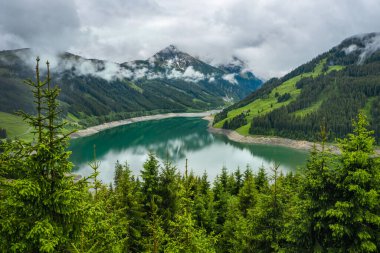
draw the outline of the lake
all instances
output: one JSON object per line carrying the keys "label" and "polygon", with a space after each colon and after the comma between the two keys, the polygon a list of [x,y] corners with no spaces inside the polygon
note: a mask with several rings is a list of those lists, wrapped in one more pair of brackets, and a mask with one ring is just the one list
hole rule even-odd
{"label": "lake", "polygon": [[96,157],[100,162],[100,179],[105,183],[113,182],[115,162],[123,163],[127,161],[135,175],[139,175],[143,164],[147,158],[149,152],[155,153],[162,162],[168,159],[183,173],[185,169],[186,158],[188,160],[188,168],[197,175],[201,175],[206,171],[210,180],[213,180],[224,166],[231,172],[239,168],[244,171],[249,165],[255,172],[263,165],[269,173],[274,163],[278,163],[283,172],[294,171],[304,165],[308,157],[308,152],[285,147],[257,144],[247,144],[231,141],[225,136],[207,132],[208,121],[198,118],[170,118],[168,119],[140,122],[108,129],[93,135],[71,140],[69,149],[73,152],[70,159],[75,165],[74,172],[87,177],[92,171],[88,165],[93,159],[93,146],[96,145]]}

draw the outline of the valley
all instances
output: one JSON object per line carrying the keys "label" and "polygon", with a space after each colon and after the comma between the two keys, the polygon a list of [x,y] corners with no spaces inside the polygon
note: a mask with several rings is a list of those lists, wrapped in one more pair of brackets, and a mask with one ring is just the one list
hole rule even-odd
{"label": "valley", "polygon": [[[131,61],[120,64],[94,59],[88,59],[68,53],[64,53],[53,57],[55,63],[52,67],[53,83],[57,83],[61,91],[59,99],[62,112],[60,116],[68,122],[68,129],[83,128],[107,122],[142,116],[166,113],[191,112],[198,112],[222,107],[244,97],[261,85],[262,81],[246,68],[245,63],[240,60],[224,65],[213,66],[189,55],[170,45],[146,60]],[[33,77],[33,65],[30,64],[35,56],[32,49],[0,51],[0,89],[2,93],[0,100],[0,112],[14,115],[17,110],[21,110],[31,113],[35,113],[32,105],[33,98],[29,88],[23,83],[23,79]],[[0,128],[8,129],[9,137],[15,137],[17,132],[10,130],[5,121],[0,119]],[[43,66],[41,72],[45,71]]]}
{"label": "valley", "polygon": [[380,32],[375,32],[380,26],[378,1],[256,1],[148,0],[98,1],[78,0],[34,1],[0,1],[0,252],[34,252],[101,253],[148,252],[152,253],[349,252],[380,253]]}

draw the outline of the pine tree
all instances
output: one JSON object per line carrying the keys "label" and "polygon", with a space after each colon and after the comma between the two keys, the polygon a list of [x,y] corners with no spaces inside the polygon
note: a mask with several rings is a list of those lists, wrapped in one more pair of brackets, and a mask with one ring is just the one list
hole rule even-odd
{"label": "pine tree", "polygon": [[164,230],[167,230],[169,221],[173,221],[175,215],[179,210],[179,195],[178,197],[179,192],[180,176],[178,172],[176,167],[172,165],[169,161],[166,161],[162,170],[159,177],[159,195],[162,200],[160,204],[160,208],[159,212],[164,222]]}
{"label": "pine tree", "polygon": [[380,249],[380,201],[379,197],[380,191],[380,168],[379,159],[373,157],[374,151],[373,145],[375,141],[372,131],[367,130],[368,124],[366,118],[363,114],[359,114],[358,119],[353,125],[354,129],[354,133],[350,134],[344,139],[340,141],[340,146],[342,153],[338,170],[337,198],[335,204],[325,213],[333,219],[329,227],[332,236],[332,245],[328,246],[333,250],[343,252],[378,252]]}
{"label": "pine tree", "polygon": [[249,226],[248,221],[243,215],[240,209],[239,197],[233,196],[228,200],[228,211],[226,216],[226,220],[223,226],[223,231],[218,241],[218,252],[251,252],[248,250],[249,246],[248,243],[250,231],[251,228]]}
{"label": "pine tree", "polygon": [[231,196],[229,192],[227,190],[227,173],[222,170],[222,174],[221,176],[217,176],[214,182],[213,192],[214,194],[214,207],[217,214],[216,227],[216,234],[221,233],[223,229],[223,225],[226,220],[226,218],[228,210],[228,200]]}
{"label": "pine tree", "polygon": [[145,224],[142,200],[142,194],[139,188],[138,182],[134,181],[131,171],[126,161],[122,166],[118,161],[115,166],[115,187],[114,192],[111,197],[111,202],[117,217],[119,226],[123,226],[120,237],[126,238],[123,243],[123,251],[140,252],[144,251],[145,247],[143,241],[143,228]]}
{"label": "pine tree", "polygon": [[256,176],[255,174],[255,183],[256,187],[259,192],[264,192],[268,190],[269,188],[269,184],[267,174],[266,174],[264,166],[261,166],[258,172]]}
{"label": "pine tree", "polygon": [[37,57],[36,74],[36,82],[27,79],[26,83],[31,86],[35,100],[37,115],[22,114],[23,118],[33,129],[35,139],[33,143],[17,140],[4,144],[4,151],[0,156],[0,190],[1,194],[0,215],[0,249],[18,252],[43,252],[66,251],[70,246],[70,242],[74,241],[80,233],[81,228],[86,215],[84,206],[85,206],[87,184],[85,179],[75,183],[71,174],[72,166],[68,159],[71,152],[66,151],[68,135],[63,133],[64,124],[58,121],[59,113],[57,99],[59,92],[58,86],[52,87],[48,62],[47,66],[47,78],[44,82],[40,80],[39,67],[39,61]]}
{"label": "pine tree", "polygon": [[331,237],[328,225],[330,223],[330,219],[326,213],[328,209],[334,202],[336,198],[335,194],[336,190],[336,171],[333,169],[335,157],[330,151],[325,148],[325,143],[327,139],[326,131],[325,127],[321,127],[321,144],[322,150],[318,151],[315,144],[312,150],[304,172],[303,181],[303,186],[301,192],[301,198],[304,200],[300,203],[303,219],[299,220],[303,225],[298,228],[299,237],[297,241],[302,247],[311,250],[319,250],[322,248],[326,248],[327,240]]}
{"label": "pine tree", "polygon": [[159,171],[160,167],[159,162],[153,153],[150,153],[147,160],[144,164],[141,173],[141,177],[143,181],[141,186],[142,196],[143,196],[144,208],[148,216],[153,212],[152,208],[160,202],[161,200],[159,196]]}
{"label": "pine tree", "polygon": [[189,197],[186,189],[186,185],[181,184],[179,194],[179,203],[180,211],[176,213],[174,221],[170,222],[170,226],[164,252],[215,252],[215,246],[217,238],[212,235],[207,235],[205,229],[197,227],[196,223],[192,216],[191,210],[193,206],[193,200]]}
{"label": "pine tree", "polygon": [[235,178],[235,183],[236,181],[234,192],[233,194],[236,195],[238,194],[240,190],[243,186],[243,174],[242,176],[239,166],[238,169],[234,172]]}
{"label": "pine tree", "polygon": [[146,161],[143,166],[141,173],[142,180],[141,185],[142,201],[145,218],[145,224],[143,232],[145,243],[145,247],[151,252],[157,252],[159,251],[164,240],[164,232],[162,228],[162,218],[159,212],[159,207],[162,201],[162,200],[159,194],[159,173],[160,167],[159,162],[153,153],[150,153]]}
{"label": "pine tree", "polygon": [[284,190],[283,184],[284,176],[279,171],[279,165],[274,164],[272,171],[273,172],[272,179],[272,184],[268,193],[264,193],[260,194],[256,204],[253,208],[249,209],[247,218],[250,225],[252,233],[251,234],[248,241],[249,248],[255,249],[258,252],[277,252],[281,250],[285,237],[283,232],[285,225],[285,216],[287,208],[288,195]]}
{"label": "pine tree", "polygon": [[246,218],[248,209],[253,208],[257,201],[258,195],[258,193],[255,184],[254,179],[252,176],[248,176],[244,182],[243,186],[240,190],[238,195],[239,205],[240,210],[242,213],[245,218]]}
{"label": "pine tree", "polygon": [[379,229],[380,221],[379,212],[380,204],[379,200],[380,170],[378,159],[373,157],[373,146],[374,140],[372,131],[367,130],[368,124],[364,115],[359,114],[358,121],[354,123],[354,133],[339,141],[342,155],[335,158],[325,150],[323,142],[321,153],[314,149],[307,167],[303,192],[301,196],[306,197],[305,201],[307,213],[306,217],[310,217],[309,228],[310,244],[305,246],[315,250],[319,249],[336,252],[377,252],[379,248]]}
{"label": "pine tree", "polygon": [[207,175],[205,172],[202,177],[199,181],[194,200],[194,204],[192,209],[193,213],[193,216],[197,222],[198,226],[206,229],[207,233],[210,233],[215,230],[216,224],[216,213],[214,205],[214,195],[210,187],[210,184],[207,179]]}

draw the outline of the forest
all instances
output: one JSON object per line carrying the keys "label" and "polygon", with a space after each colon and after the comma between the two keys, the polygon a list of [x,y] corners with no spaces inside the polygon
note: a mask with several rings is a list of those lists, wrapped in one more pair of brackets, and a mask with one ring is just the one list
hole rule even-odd
{"label": "forest", "polygon": [[[359,51],[347,54],[343,52],[345,48],[351,45],[363,46],[362,38],[349,38],[327,52],[321,54],[309,62],[300,66],[281,78],[273,78],[267,81],[262,87],[239,102],[225,109],[214,117],[214,125],[223,120],[223,124],[216,126],[238,131],[242,126],[247,126],[248,132],[240,130],[243,135],[266,135],[279,136],[294,139],[318,141],[321,123],[325,126],[328,133],[327,137],[329,142],[334,142],[336,138],[343,138],[349,133],[353,131],[352,120],[360,113],[366,114],[370,129],[374,130],[376,142],[380,143],[379,129],[380,125],[379,111],[380,95],[380,51],[376,50],[361,63]],[[255,102],[266,110],[245,118],[239,110]],[[279,88],[292,80],[295,81],[287,91],[276,92]],[[269,109],[264,106],[273,91],[276,101],[271,101]],[[294,92],[292,96],[288,91]],[[235,114],[234,110],[239,111]]]}
{"label": "forest", "polygon": [[[380,120],[379,113],[380,94],[379,77],[377,74],[380,66],[379,62],[358,66],[353,66],[347,67],[347,69],[314,78],[307,77],[302,79],[295,84],[296,88],[301,91],[297,99],[284,106],[282,106],[267,113],[254,117],[251,121],[249,133],[256,135],[273,135],[296,139],[300,139],[314,141],[318,140],[320,128],[320,124],[325,124],[329,132],[328,140],[333,141],[337,138],[343,138],[345,135],[353,130],[351,120],[361,111],[366,115],[370,124],[370,128],[376,132],[375,137],[377,143],[379,143],[379,124]],[[247,98],[249,101],[267,96],[273,88],[282,83],[273,78],[273,81],[268,81],[263,88],[253,93],[251,97]],[[230,129],[236,129],[247,124],[247,120],[243,114],[240,114],[228,121],[224,121],[223,128]],[[228,111],[243,105],[244,99],[241,104],[237,104],[227,109],[216,115],[214,122],[215,123],[227,118]],[[280,103],[290,99],[289,92],[282,95],[276,94],[277,102]],[[311,108],[315,109],[303,114],[298,114],[298,112]]]}
{"label": "forest", "polygon": [[[296,83],[296,88],[302,89],[298,99],[284,107],[276,109],[265,115],[254,118],[251,125],[250,134],[268,134],[299,139],[316,140],[319,132],[319,126],[318,122],[323,122],[326,126],[329,132],[328,140],[332,141],[336,138],[341,138],[353,130],[351,121],[362,109],[370,120],[371,129],[378,130],[380,121],[379,115],[380,87],[378,84],[379,78],[377,74],[380,66],[379,63],[373,63],[360,66],[351,66],[344,70],[315,78],[305,78]],[[311,106],[320,102],[320,106],[316,110],[306,115],[298,116],[295,112]],[[375,138],[379,141],[378,131]]]}
{"label": "forest", "polygon": [[380,252],[380,159],[374,156],[374,135],[364,114],[359,114],[352,126],[352,132],[339,141],[340,155],[331,153],[325,146],[328,132],[324,127],[320,128],[321,149],[314,148],[305,167],[294,173],[283,174],[274,163],[269,173],[263,168],[256,172],[248,168],[230,173],[224,167],[213,182],[209,181],[206,173],[200,177],[186,170],[183,174],[169,161],[164,161],[162,166],[154,154],[150,154],[138,175],[133,175],[126,161],[116,163],[113,184],[105,185],[99,180],[99,163],[96,158],[96,147],[94,147],[94,159],[89,165],[94,172],[90,177],[78,179],[70,173],[74,165],[68,161],[70,154],[67,149],[69,135],[62,132],[64,125],[59,119],[59,107],[56,99],[59,94],[59,88],[50,84],[49,64],[46,80],[40,80],[37,64],[36,81],[27,81],[33,91],[37,114],[20,113],[34,130],[35,139],[32,143],[21,140],[10,140],[2,144],[3,151],[0,155],[0,246],[1,252]]}

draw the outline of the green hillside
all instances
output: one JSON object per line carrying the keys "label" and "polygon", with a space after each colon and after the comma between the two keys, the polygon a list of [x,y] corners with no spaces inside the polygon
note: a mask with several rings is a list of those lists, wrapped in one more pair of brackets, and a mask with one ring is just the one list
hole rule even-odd
{"label": "green hillside", "polygon": [[[120,64],[93,59],[87,59],[69,53],[65,53],[57,57],[57,62],[51,69],[53,84],[58,85],[61,90],[59,100],[62,111],[61,117],[71,122],[74,115],[74,125],[79,128],[110,121],[151,114],[174,112],[187,112],[202,111],[224,107],[229,99],[240,100],[263,83],[251,73],[247,74],[242,72],[234,73],[236,84],[224,79],[224,75],[232,75],[226,70],[212,66],[181,51],[171,45],[148,59]],[[0,97],[0,112],[12,114],[16,111],[21,110],[31,113],[35,113],[32,105],[33,99],[30,89],[23,81],[28,78],[34,79],[34,66],[28,63],[27,58],[31,61],[36,57],[31,49],[0,51],[0,89],[2,93]],[[41,75],[45,75],[46,67],[41,61]],[[6,128],[8,132],[14,130]]]}
{"label": "green hillside", "polygon": [[[363,53],[373,41],[377,38],[378,34],[369,34],[365,36],[349,38],[336,47],[294,70],[280,79],[274,78],[265,83],[262,87],[241,101],[225,109],[215,117],[214,127],[232,129],[243,135],[273,135],[298,139],[317,140],[321,124],[325,125],[329,133],[329,140],[334,141],[336,137],[342,137],[352,130],[351,121],[360,111],[364,111],[371,123],[371,128],[376,130],[377,142],[379,138],[380,120],[379,114],[380,94],[380,50],[371,51],[369,55]],[[356,44],[357,50],[346,54],[346,48]],[[362,55],[366,55],[364,61]]]}
{"label": "green hillside", "polygon": [[[319,76],[328,74],[334,71],[338,71],[344,69],[344,66],[337,65],[329,66],[326,70],[323,69],[326,64],[326,58],[319,62],[317,66],[310,72],[303,73],[287,80],[271,90],[268,95],[257,99],[247,105],[228,111],[227,117],[217,122],[214,126],[221,129],[226,121],[230,121],[234,118],[243,113],[248,123],[236,128],[236,131],[243,135],[248,135],[252,119],[258,116],[266,115],[274,110],[287,105],[296,100],[301,91],[295,85],[302,79],[310,77],[314,78]],[[301,116],[312,112],[318,109],[322,101],[318,101],[313,105],[307,108],[296,111],[295,114]],[[285,101],[278,101],[278,97],[287,93],[290,94],[290,98]]]}
{"label": "green hillside", "polygon": [[2,128],[7,130],[7,137],[14,138],[16,137],[28,140],[31,140],[33,136],[31,132],[31,128],[23,121],[22,117],[7,113],[1,112],[0,113],[0,129]]}

